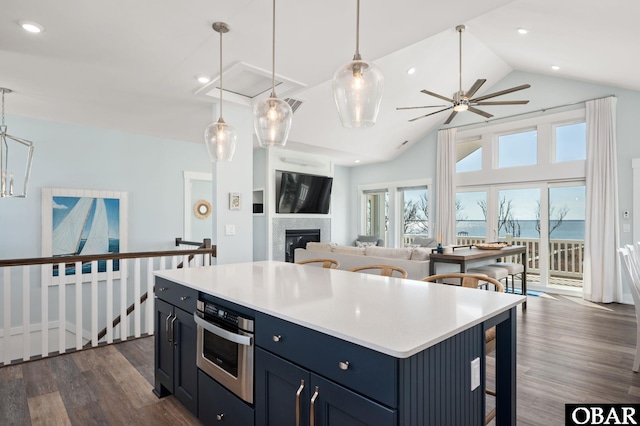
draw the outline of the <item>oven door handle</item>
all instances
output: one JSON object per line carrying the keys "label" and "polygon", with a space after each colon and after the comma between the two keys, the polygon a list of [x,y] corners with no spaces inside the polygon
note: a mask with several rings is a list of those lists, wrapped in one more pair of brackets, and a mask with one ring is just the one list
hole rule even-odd
{"label": "oven door handle", "polygon": [[194,320],[196,324],[200,326],[206,330],[220,337],[235,343],[240,344],[245,346],[249,346],[252,344],[251,337],[245,336],[230,332],[211,323],[199,317],[196,312],[193,313]]}

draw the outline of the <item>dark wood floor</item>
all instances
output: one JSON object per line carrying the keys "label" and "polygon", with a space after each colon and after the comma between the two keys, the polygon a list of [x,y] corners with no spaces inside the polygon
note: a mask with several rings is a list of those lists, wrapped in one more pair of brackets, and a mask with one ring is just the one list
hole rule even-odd
{"label": "dark wood floor", "polygon": [[[634,307],[629,305],[581,305],[569,297],[552,296],[556,299],[530,296],[526,313],[518,309],[518,425],[564,425],[564,403],[640,403],[640,375],[631,371],[635,349],[636,324]],[[144,338],[136,340],[27,363],[0,368],[0,425],[92,425],[122,425],[127,424],[150,425],[199,425],[198,421],[171,397],[157,399],[152,393],[153,365],[153,338]]]}

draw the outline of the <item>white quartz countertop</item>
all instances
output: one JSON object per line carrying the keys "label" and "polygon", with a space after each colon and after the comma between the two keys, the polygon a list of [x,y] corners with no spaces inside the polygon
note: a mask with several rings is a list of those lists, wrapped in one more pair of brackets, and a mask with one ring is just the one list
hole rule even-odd
{"label": "white quartz countertop", "polygon": [[217,297],[398,358],[407,358],[417,353],[515,306],[527,299],[523,296],[396,278],[391,278],[275,261],[263,261],[194,268],[157,271],[155,275]]}

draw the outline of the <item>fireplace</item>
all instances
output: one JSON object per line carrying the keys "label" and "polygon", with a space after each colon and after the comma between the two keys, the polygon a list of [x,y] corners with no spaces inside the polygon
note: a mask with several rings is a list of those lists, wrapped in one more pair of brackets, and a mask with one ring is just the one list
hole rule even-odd
{"label": "fireplace", "polygon": [[285,261],[293,263],[295,261],[294,257],[296,248],[306,248],[306,244],[309,242],[320,242],[320,229],[293,229],[285,231]]}

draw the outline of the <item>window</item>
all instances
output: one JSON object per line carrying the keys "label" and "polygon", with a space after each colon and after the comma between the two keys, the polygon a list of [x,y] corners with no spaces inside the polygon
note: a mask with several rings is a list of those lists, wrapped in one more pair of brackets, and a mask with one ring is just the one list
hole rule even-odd
{"label": "window", "polygon": [[456,232],[459,237],[487,237],[486,204],[486,192],[481,192],[458,192],[456,195]]}
{"label": "window", "polygon": [[555,162],[562,162],[582,160],[586,160],[586,123],[584,122],[565,125],[555,127]]}
{"label": "window", "polygon": [[403,213],[402,221],[403,235],[411,234],[412,235],[429,235],[429,206],[428,191],[426,187],[420,188],[400,188],[399,190],[402,196]]}
{"label": "window", "polygon": [[456,173],[482,170],[482,143],[481,139],[476,139],[471,141],[461,141],[456,144]]}
{"label": "window", "polygon": [[516,167],[523,166],[533,165],[537,164],[537,130],[531,130],[531,131],[502,135],[498,137],[498,168]]}

